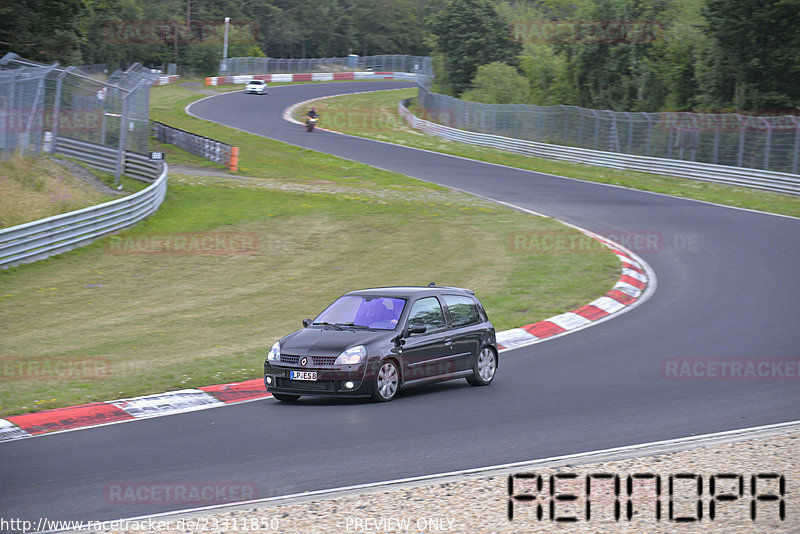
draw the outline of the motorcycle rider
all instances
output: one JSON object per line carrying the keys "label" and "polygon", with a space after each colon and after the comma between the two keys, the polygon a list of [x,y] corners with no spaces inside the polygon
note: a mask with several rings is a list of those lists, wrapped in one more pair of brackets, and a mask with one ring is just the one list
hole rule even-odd
{"label": "motorcycle rider", "polygon": [[312,132],[316,123],[318,119],[318,115],[316,112],[315,107],[312,107],[307,113],[305,118],[306,132]]}

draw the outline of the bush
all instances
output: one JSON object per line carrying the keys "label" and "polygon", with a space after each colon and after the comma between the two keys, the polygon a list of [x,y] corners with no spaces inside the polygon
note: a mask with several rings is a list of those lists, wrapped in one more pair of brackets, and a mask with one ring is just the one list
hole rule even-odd
{"label": "bush", "polygon": [[529,102],[530,96],[530,89],[528,80],[517,72],[515,68],[499,61],[478,67],[476,75],[472,81],[472,87],[462,95],[462,99],[477,102],[496,104],[524,104]]}

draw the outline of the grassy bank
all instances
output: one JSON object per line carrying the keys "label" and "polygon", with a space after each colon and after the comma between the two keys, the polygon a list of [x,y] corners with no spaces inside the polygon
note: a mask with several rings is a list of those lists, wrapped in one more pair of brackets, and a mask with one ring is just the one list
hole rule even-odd
{"label": "grassy bank", "polygon": [[71,172],[50,159],[43,157],[27,157],[16,155],[8,160],[0,162],[0,228],[5,228],[98,204],[114,197],[101,193],[97,188],[75,176]]}
{"label": "grassy bank", "polygon": [[[416,88],[337,97],[318,100],[314,104],[322,118],[319,126],[345,133],[420,148],[556,175],[609,184],[740,207],[795,216],[800,216],[800,197],[766,192],[748,188],[731,186],[681,178],[555,161],[448,141],[410,129],[396,111],[400,99],[416,96]],[[417,116],[425,115],[417,109]],[[305,110],[297,110],[299,115]]]}

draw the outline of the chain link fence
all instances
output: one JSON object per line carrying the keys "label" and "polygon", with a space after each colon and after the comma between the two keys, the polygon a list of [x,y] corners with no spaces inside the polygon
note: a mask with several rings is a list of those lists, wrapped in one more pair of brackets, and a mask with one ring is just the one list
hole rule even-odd
{"label": "chain link fence", "polygon": [[[147,152],[149,129],[149,90],[157,76],[136,62],[125,70],[118,70],[107,76],[99,72],[94,73],[75,67],[62,68],[57,64],[45,65],[24,59],[13,53],[8,53],[0,59],[0,158],[5,158],[18,151],[24,154],[52,151],[61,137],[97,144],[116,149],[120,155],[126,150],[142,153]],[[122,172],[123,156],[119,157],[117,173]]]}
{"label": "chain link fence", "polygon": [[550,106],[486,104],[466,101],[431,92],[421,84],[417,102],[429,117],[440,123],[456,128],[551,144],[628,154],[792,173],[798,173],[800,152],[800,117],[787,115],[704,114],[681,112],[617,112],[560,105]]}
{"label": "chain link fence", "polygon": [[353,55],[346,57],[297,59],[284,59],[253,57],[228,58],[220,61],[219,76],[288,73],[314,73],[337,72],[370,71],[406,72],[424,74],[432,74],[431,58],[420,56],[396,55],[358,56]]}

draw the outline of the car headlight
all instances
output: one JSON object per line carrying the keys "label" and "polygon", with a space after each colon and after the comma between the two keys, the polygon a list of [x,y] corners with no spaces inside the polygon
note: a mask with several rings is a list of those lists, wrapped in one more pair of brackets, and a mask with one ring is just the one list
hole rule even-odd
{"label": "car headlight", "polygon": [[358,364],[364,361],[366,357],[366,349],[362,344],[348,349],[341,353],[336,359],[335,364],[342,364],[351,365]]}
{"label": "car headlight", "polygon": [[268,354],[267,359],[269,361],[280,361],[280,344],[277,340],[273,345]]}

